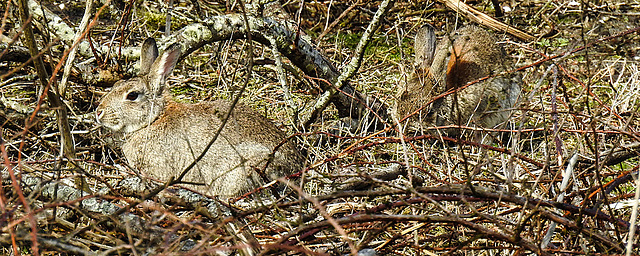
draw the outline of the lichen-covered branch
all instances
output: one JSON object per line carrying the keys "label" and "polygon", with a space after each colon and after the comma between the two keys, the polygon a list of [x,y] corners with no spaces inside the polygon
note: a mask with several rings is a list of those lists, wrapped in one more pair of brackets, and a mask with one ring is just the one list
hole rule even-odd
{"label": "lichen-covered branch", "polygon": [[[248,21],[252,34],[252,38],[259,43],[270,46],[274,41],[279,52],[309,76],[320,78],[329,82],[331,84],[318,83],[323,90],[331,90],[333,84],[337,82],[340,74],[330,61],[307,40],[296,35],[296,31],[290,29],[288,25],[275,18],[269,17],[255,17],[249,16]],[[241,38],[245,38],[244,25],[241,14],[230,14],[212,17],[202,23],[196,23],[188,25],[166,40],[161,42],[162,45],[169,45],[175,43],[180,43],[186,55],[205,45],[218,41]],[[381,116],[386,116],[386,109],[381,102],[368,97],[356,91],[346,80],[339,89],[343,92],[336,95],[332,101],[336,106],[341,116],[359,118],[367,108],[373,109]]]}
{"label": "lichen-covered branch", "polygon": [[[256,14],[259,8],[254,8],[247,15],[250,30],[245,30],[245,25],[240,14],[230,14],[210,17],[205,21],[188,25],[166,38],[159,40],[160,45],[168,46],[173,43],[181,44],[185,56],[205,45],[224,40],[246,38],[246,31],[251,31],[253,40],[268,46],[275,42],[275,48],[306,74],[312,77],[322,78],[331,84],[320,83],[321,89],[328,91],[338,80],[340,73],[306,37],[300,36],[292,21],[281,17],[282,11],[274,8],[264,8],[266,12],[262,15]],[[342,92],[333,97],[332,101],[336,106],[341,116],[347,116],[358,118],[367,110],[366,104],[381,116],[386,116],[386,107],[380,102],[358,92],[346,80],[339,88]],[[56,37],[69,46],[73,44],[75,29],[64,23],[62,19],[33,0],[29,0],[29,8],[34,14],[36,20],[47,20]],[[137,46],[121,47],[120,53],[127,59],[135,59],[139,57],[139,51]],[[84,56],[93,56],[88,42],[84,41],[78,44],[77,49],[78,54]],[[90,75],[82,77],[89,83],[101,83],[100,78]],[[103,52],[107,52],[109,46],[104,45],[97,48]],[[271,6],[277,4],[271,2]]]}

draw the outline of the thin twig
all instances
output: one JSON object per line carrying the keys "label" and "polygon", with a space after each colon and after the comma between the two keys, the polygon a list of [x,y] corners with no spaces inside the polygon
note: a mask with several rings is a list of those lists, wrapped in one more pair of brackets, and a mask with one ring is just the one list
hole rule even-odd
{"label": "thin twig", "polygon": [[364,55],[364,53],[370,41],[373,34],[378,28],[386,11],[393,6],[393,0],[383,0],[380,4],[378,9],[358,43],[358,44],[349,63],[338,77],[336,81],[323,96],[322,101],[319,100],[314,107],[313,111],[303,123],[304,130],[308,130],[312,124],[320,114],[326,108],[337,91],[339,89],[352,78],[355,73],[359,68]]}

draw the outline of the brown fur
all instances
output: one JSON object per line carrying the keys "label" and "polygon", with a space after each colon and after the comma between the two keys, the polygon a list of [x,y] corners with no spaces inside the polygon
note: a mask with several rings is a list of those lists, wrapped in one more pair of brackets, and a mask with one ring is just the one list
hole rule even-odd
{"label": "brown fur", "polygon": [[[397,104],[397,114],[401,118],[410,114],[424,106],[422,111],[409,120],[410,126],[414,128],[422,126],[464,125],[493,128],[505,122],[508,118],[511,109],[515,104],[520,92],[520,82],[517,77],[508,75],[492,78],[472,85],[446,97],[438,99],[429,104],[435,97],[449,90],[462,87],[473,81],[511,69],[511,63],[501,47],[496,44],[497,39],[487,31],[475,26],[468,26],[456,31],[454,36],[442,40],[435,48],[431,62],[421,62],[415,59],[419,66],[401,92]],[[420,31],[416,37],[414,48],[418,51],[422,49],[430,49],[423,44],[435,44],[435,34]],[[416,58],[420,55],[420,60],[429,59],[422,56],[430,53],[416,52]],[[433,30],[429,25],[421,30]]]}
{"label": "brown fur", "polygon": [[[181,104],[172,100],[166,87],[164,81],[173,68],[180,54],[179,49],[168,49],[160,58],[145,55],[143,59],[154,63],[142,63],[142,73],[139,77],[117,83],[112,90],[102,100],[96,112],[98,121],[105,126],[117,132],[125,133],[127,138],[123,146],[123,151],[130,165],[150,176],[165,181],[178,176],[204,149],[222,123],[223,118],[230,109],[230,103],[222,100],[195,104]],[[293,143],[287,142],[271,155],[278,145],[284,142],[285,137],[283,133],[265,118],[249,107],[239,104],[233,110],[231,116],[216,141],[194,168],[189,171],[182,181],[205,184],[191,187],[207,195],[236,196],[276,178],[285,176],[299,170],[304,163]],[[144,49],[144,47],[155,47],[155,43],[145,42],[142,53],[154,53],[153,49]],[[265,173],[261,172],[270,161]],[[139,97],[133,97],[132,91]]]}

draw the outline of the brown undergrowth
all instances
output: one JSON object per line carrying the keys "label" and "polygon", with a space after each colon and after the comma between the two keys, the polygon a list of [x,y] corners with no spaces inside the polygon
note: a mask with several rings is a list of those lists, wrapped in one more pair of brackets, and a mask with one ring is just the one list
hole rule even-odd
{"label": "brown undergrowth", "polygon": [[[259,255],[342,255],[359,251],[363,255],[433,255],[616,254],[623,253],[631,240],[631,253],[637,254],[637,235],[629,239],[633,213],[638,169],[640,71],[638,65],[640,4],[611,1],[579,2],[541,1],[501,1],[504,22],[537,37],[527,43],[496,32],[507,52],[518,64],[514,72],[522,76],[522,93],[508,123],[500,129],[478,131],[491,139],[481,143],[466,137],[448,138],[437,129],[452,128],[471,133],[474,127],[437,127],[426,133],[398,134],[391,118],[381,121],[370,112],[357,124],[341,118],[337,109],[330,105],[308,130],[299,127],[321,93],[318,79],[307,76],[284,60],[288,89],[279,84],[271,50],[254,42],[255,67],[249,85],[239,101],[256,109],[287,132],[306,156],[307,166],[289,178],[277,181],[288,186],[283,194],[268,199],[253,194],[231,200],[185,197],[174,187],[157,194],[130,192],[122,182],[142,174],[128,167],[116,140],[96,128],[92,112],[109,85],[84,83],[87,72],[127,77],[132,63],[117,52],[121,45],[135,45],[148,36],[161,37],[166,5],[147,1],[128,2],[112,1],[88,36],[94,46],[112,45],[111,53],[94,52],[94,59],[80,55],[72,72],[66,102],[77,154],[75,159],[61,159],[55,116],[41,93],[47,88],[38,83],[33,67],[24,59],[6,61],[0,52],[0,75],[3,167],[0,218],[2,253],[31,255],[104,254],[130,255],[152,253],[202,255],[237,252],[251,245]],[[428,23],[437,28],[439,38],[468,21],[442,5],[427,1],[397,1],[377,31],[351,84],[359,91],[393,107],[398,86],[405,82],[412,68],[412,39],[417,28]],[[184,59],[169,80],[175,99],[186,102],[233,98],[246,75],[246,40],[229,40],[206,45]],[[302,30],[339,69],[347,62],[377,7],[378,1],[316,1],[304,4],[299,21]],[[175,1],[172,11],[175,26],[241,10],[235,2],[202,1]],[[8,11],[3,20],[2,46],[22,47],[22,42],[13,40],[21,31],[13,1],[2,1]],[[41,27],[37,27],[37,38],[46,64],[52,68],[60,61],[64,48]],[[73,2],[42,2],[68,23],[78,24],[84,6]],[[496,15],[491,0],[467,3],[490,16]],[[294,17],[300,7],[298,1],[283,6]],[[245,231],[256,239],[245,244],[239,235]],[[211,212],[228,206],[232,211]],[[81,63],[93,63],[89,70]],[[228,223],[240,223],[232,230]]]}

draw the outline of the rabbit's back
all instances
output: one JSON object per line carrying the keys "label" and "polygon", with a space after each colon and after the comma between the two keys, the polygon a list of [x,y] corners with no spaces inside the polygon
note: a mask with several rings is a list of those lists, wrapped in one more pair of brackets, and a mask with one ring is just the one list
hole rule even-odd
{"label": "rabbit's back", "polygon": [[[418,109],[424,107],[422,111],[409,120],[412,126],[419,125],[433,126],[456,125],[468,125],[489,128],[493,128],[507,120],[511,109],[515,104],[520,91],[519,79],[509,74],[502,74],[474,84],[442,98],[434,99],[434,97],[465,86],[470,82],[486,77],[502,73],[511,69],[511,62],[498,42],[497,38],[487,31],[475,26],[467,26],[458,30],[450,37],[446,37],[440,41],[432,55],[432,61],[416,70],[407,84],[398,100],[398,114],[402,117],[410,114]],[[416,45],[422,44],[423,38],[416,38]]]}
{"label": "rabbit's back", "polygon": [[[293,144],[288,142],[278,148],[264,174],[260,174],[274,149],[284,141],[285,137],[277,127],[249,107],[239,104],[234,109],[231,116],[216,141],[194,168],[185,176],[184,181],[207,184],[193,188],[210,195],[235,196],[263,184],[265,179],[269,180],[284,176],[298,170],[302,163],[301,159]],[[214,135],[230,107],[230,103],[225,101],[215,101],[196,104],[183,104],[170,102],[162,115],[150,125],[133,134],[123,146],[123,150],[130,164],[156,179],[167,180],[172,177],[176,177],[199,156]]]}
{"label": "rabbit's back", "polygon": [[507,120],[511,109],[515,104],[520,92],[520,82],[518,77],[512,74],[501,74],[512,69],[511,61],[498,43],[498,39],[486,30],[476,26],[467,26],[456,31],[456,36],[450,49],[451,54],[448,59],[446,73],[440,73],[440,77],[445,77],[447,90],[462,87],[479,79],[491,76],[495,76],[469,86],[457,94],[457,102],[453,102],[453,97],[449,97],[448,108],[450,121],[440,119],[436,122],[440,125],[452,122],[456,124],[467,125],[474,125],[486,128],[494,128]]}

